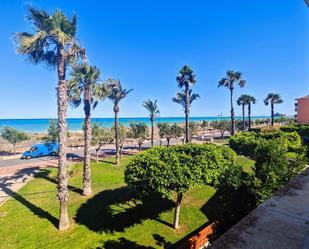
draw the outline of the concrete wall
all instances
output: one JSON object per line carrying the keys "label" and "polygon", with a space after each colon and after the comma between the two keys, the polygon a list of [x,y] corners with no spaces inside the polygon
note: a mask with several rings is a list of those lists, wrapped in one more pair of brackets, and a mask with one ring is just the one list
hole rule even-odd
{"label": "concrete wall", "polygon": [[309,124],[309,97],[303,97],[305,98],[301,98],[297,99],[297,104],[296,108],[297,112],[297,122],[302,123]]}

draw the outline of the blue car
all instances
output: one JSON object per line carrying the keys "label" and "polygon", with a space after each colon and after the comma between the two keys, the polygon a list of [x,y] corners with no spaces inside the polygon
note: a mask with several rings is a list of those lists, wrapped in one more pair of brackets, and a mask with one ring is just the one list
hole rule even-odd
{"label": "blue car", "polygon": [[23,159],[27,159],[45,156],[53,156],[58,155],[59,145],[60,144],[54,143],[47,143],[43,144],[36,144],[32,146],[29,150],[24,152],[21,157]]}

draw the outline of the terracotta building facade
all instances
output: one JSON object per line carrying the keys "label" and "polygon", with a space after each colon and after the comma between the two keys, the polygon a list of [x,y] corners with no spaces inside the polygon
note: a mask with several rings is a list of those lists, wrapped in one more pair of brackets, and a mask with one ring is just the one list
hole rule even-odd
{"label": "terracotta building facade", "polygon": [[295,117],[297,122],[300,123],[309,124],[309,95],[307,95],[307,96],[296,99],[295,108],[296,113]]}

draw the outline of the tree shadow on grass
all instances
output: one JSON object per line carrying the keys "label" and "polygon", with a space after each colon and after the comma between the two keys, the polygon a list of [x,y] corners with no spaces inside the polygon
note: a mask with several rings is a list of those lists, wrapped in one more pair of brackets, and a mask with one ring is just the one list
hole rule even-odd
{"label": "tree shadow on grass", "polygon": [[154,248],[150,246],[146,246],[138,245],[136,242],[128,240],[124,238],[120,238],[116,240],[113,240],[105,241],[102,246],[103,247],[97,247],[96,249],[133,249],[154,249]]}
{"label": "tree shadow on grass", "polygon": [[254,208],[252,205],[252,201],[249,194],[245,188],[240,188],[236,190],[234,189],[229,189],[219,190],[202,206],[200,210],[205,214],[210,222],[217,222],[215,232],[212,237],[212,240],[214,240],[234,225],[244,217]]}
{"label": "tree shadow on grass", "polygon": [[[57,179],[53,178],[52,179],[49,175],[51,171],[52,170],[45,169],[41,169],[40,172],[34,175],[34,178],[40,179],[40,178],[48,181],[56,185],[58,184],[58,183]],[[68,185],[69,192],[70,191],[74,192],[76,193],[82,195],[82,190],[79,188],[73,187],[75,186]]]}
{"label": "tree shadow on grass", "polygon": [[[13,184],[25,182],[27,178],[31,176],[38,168],[29,168],[27,169],[23,169],[17,172],[15,175],[1,178],[0,183],[0,188],[4,193],[17,201],[29,209],[32,213],[40,218],[49,220],[56,228],[58,224],[58,219],[53,216],[49,213],[41,208],[35,205],[23,196],[16,192],[11,189]],[[29,193],[28,196],[30,196],[37,193]],[[42,193],[44,192],[39,192]]]}
{"label": "tree shadow on grass", "polygon": [[159,195],[155,194],[150,195],[141,201],[136,201],[131,191],[126,187],[115,189],[102,191],[86,202],[78,209],[75,218],[76,222],[83,225],[96,232],[123,232],[125,228],[127,228],[136,224],[140,224],[147,219],[154,219],[158,218],[159,214],[166,210],[170,209],[174,206],[173,202],[167,199],[162,199]]}

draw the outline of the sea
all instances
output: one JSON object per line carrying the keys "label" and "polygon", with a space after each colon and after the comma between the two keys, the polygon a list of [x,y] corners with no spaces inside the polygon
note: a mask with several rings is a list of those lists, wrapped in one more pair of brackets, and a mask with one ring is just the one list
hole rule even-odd
{"label": "sea", "polygon": [[[46,132],[48,128],[50,119],[42,119],[0,119],[0,129],[6,126],[14,127],[16,129],[31,133],[37,133]],[[145,122],[150,127],[150,117],[131,117],[129,118],[119,118],[119,122],[124,125],[128,127],[131,122]],[[69,131],[78,131],[82,130],[83,118],[68,118],[67,120],[68,126]],[[155,119],[155,124],[160,122],[177,123],[185,123],[185,117],[159,117]],[[102,126],[108,128],[112,127],[114,122],[114,118],[92,118],[92,123],[97,123]],[[218,116],[216,117],[190,117],[190,121],[199,122],[205,121],[224,120],[229,120],[231,117],[224,117]],[[253,116],[252,119],[258,119],[269,118],[268,116]],[[236,119],[242,119],[242,117],[236,117]]]}

